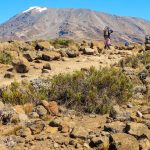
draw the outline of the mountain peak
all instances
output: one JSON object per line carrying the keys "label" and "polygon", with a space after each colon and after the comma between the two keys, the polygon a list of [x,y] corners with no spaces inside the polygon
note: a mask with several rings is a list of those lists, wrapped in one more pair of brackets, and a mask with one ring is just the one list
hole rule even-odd
{"label": "mountain peak", "polygon": [[45,7],[33,6],[35,7],[30,7],[30,8],[22,12],[25,13],[26,13],[34,10],[38,12],[40,12],[44,11],[48,9],[49,8]]}

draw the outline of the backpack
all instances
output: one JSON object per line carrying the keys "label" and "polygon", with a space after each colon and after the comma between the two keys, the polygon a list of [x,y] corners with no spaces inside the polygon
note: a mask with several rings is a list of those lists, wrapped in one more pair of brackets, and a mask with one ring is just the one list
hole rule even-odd
{"label": "backpack", "polygon": [[104,36],[109,36],[110,34],[108,29],[105,29],[104,32]]}

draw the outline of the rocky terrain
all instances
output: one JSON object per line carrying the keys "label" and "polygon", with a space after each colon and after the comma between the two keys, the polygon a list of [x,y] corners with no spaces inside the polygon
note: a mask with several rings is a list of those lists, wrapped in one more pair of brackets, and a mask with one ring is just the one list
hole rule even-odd
{"label": "rocky terrain", "polygon": [[[83,150],[150,150],[150,102],[149,104],[150,95],[149,89],[150,85],[150,77],[149,73],[150,55],[149,47],[150,41],[147,41],[146,45],[134,44],[126,46],[120,44],[112,46],[110,50],[104,50],[102,41],[94,41],[90,42],[84,41],[74,41],[66,39],[57,39],[55,40],[38,40],[30,42],[9,41],[9,42],[0,43],[0,86],[1,84],[0,93],[0,150],[7,150],[72,150],[76,149]],[[79,88],[87,95],[90,93],[91,99],[86,97],[88,101],[81,101],[77,91],[74,93],[67,92],[73,95],[76,101],[80,101],[78,107],[82,104],[81,111],[67,102],[69,95],[65,96],[63,87],[69,90],[72,88],[76,90],[76,82],[85,84],[84,80],[92,85],[96,84],[95,87],[104,86],[99,88],[105,93],[97,93],[104,97],[95,97],[93,91],[95,91],[94,87],[89,91],[85,91],[86,87],[82,88],[81,84]],[[104,111],[93,111],[85,112],[84,104],[86,108],[92,99],[92,104],[98,105],[101,98],[112,104],[110,108],[107,108],[107,103],[100,108]],[[48,93],[48,101],[43,93],[50,89],[48,79],[45,83],[42,79],[53,78],[54,75],[57,84],[52,86],[52,90],[56,89],[56,99],[53,99],[49,96],[53,93]],[[101,72],[96,71],[92,74],[93,78],[85,80],[83,76],[87,77],[91,66],[101,70],[103,68],[109,68],[106,75]],[[69,82],[74,79],[75,85],[69,85],[67,76],[60,76],[65,73],[69,73]],[[95,83],[95,78],[102,75],[103,81],[99,80]],[[70,75],[74,70],[81,70],[78,74]],[[114,87],[115,80],[122,80],[115,83],[121,87]],[[120,76],[115,77],[117,74],[112,68],[116,69]],[[132,81],[132,87],[125,81]],[[132,95],[128,94],[130,88],[132,88]],[[80,81],[75,79],[81,76]],[[96,85],[101,82],[105,84],[100,85]],[[117,99],[120,95],[123,99]],[[32,85],[27,86],[29,81]],[[45,89],[39,89],[45,86]],[[36,92],[33,88],[38,89]],[[66,101],[63,97],[68,98]],[[64,83],[64,87],[60,83]],[[93,100],[98,98],[98,101]]]}
{"label": "rocky terrain", "polygon": [[90,10],[82,9],[55,9],[39,7],[32,7],[27,10],[20,13],[10,19],[4,23],[0,25],[0,41],[14,40],[24,40],[47,39],[61,37],[70,37],[74,39],[86,39],[90,40],[91,39],[102,39],[103,35],[103,30],[105,26],[108,26],[114,30],[113,39],[117,42],[123,42],[127,41],[138,42],[143,42],[146,34],[150,34],[149,27],[150,29],[150,22],[142,19],[131,17],[122,17],[94,11]]}

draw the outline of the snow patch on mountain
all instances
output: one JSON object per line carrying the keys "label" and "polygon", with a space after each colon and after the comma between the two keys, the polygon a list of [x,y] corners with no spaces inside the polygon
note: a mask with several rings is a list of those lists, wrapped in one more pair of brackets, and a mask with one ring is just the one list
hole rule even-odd
{"label": "snow patch on mountain", "polygon": [[35,10],[39,12],[42,12],[48,9],[46,7],[42,7],[34,6],[35,7],[30,7],[30,8],[22,12],[24,13],[31,12],[29,11]]}

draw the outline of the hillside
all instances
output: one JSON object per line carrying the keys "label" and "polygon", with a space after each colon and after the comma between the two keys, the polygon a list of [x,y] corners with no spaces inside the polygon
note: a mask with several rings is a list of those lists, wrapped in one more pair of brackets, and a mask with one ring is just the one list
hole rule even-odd
{"label": "hillside", "polygon": [[4,42],[0,43],[0,150],[91,150],[149,150],[150,146],[150,39],[145,46],[138,44],[132,44],[128,46],[121,45],[111,46],[111,50],[104,50],[102,42],[95,41],[89,42],[84,41],[80,42],[62,38],[54,40],[39,40],[27,42],[15,41]]}
{"label": "hillside", "polygon": [[102,31],[105,26],[109,26],[115,31],[112,37],[116,42],[129,41],[139,42],[143,42],[145,34],[150,34],[150,22],[145,20],[131,17],[122,17],[108,14],[94,11],[85,9],[56,9],[41,7],[32,7],[22,12],[11,18],[6,22],[0,25],[0,40],[3,41],[15,39],[18,40],[24,40],[47,39],[51,39],[62,36],[69,37],[76,39],[102,39]]}

